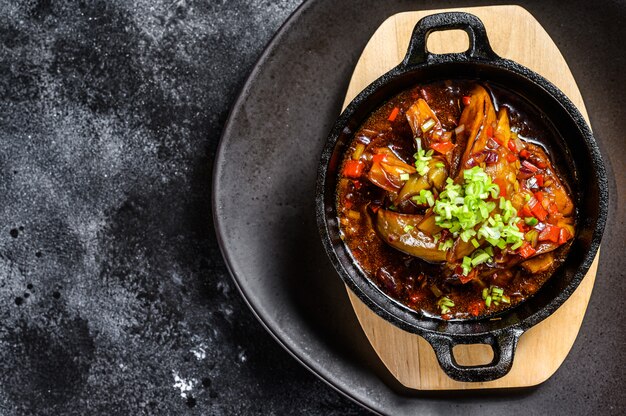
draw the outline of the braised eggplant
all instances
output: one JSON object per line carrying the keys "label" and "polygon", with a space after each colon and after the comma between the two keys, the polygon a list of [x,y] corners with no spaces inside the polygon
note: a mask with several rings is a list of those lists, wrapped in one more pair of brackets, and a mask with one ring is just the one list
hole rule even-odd
{"label": "braised eggplant", "polygon": [[414,87],[399,94],[374,111],[355,134],[342,162],[336,200],[342,236],[356,263],[383,291],[412,309],[447,319],[462,319],[489,315],[515,305],[536,292],[564,260],[576,231],[576,211],[567,182],[555,166],[546,140],[551,133],[534,114],[502,88],[463,80],[451,80]]}

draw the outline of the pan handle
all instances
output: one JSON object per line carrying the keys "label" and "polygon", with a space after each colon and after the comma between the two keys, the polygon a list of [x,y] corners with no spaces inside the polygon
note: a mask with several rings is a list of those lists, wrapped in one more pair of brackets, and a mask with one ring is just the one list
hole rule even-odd
{"label": "pan handle", "polygon": [[[482,382],[494,380],[502,377],[508,373],[511,369],[518,340],[524,330],[513,328],[509,328],[496,333],[469,335],[451,335],[439,333],[430,333],[422,335],[431,344],[441,367],[448,376],[455,380],[465,382]],[[461,344],[486,344],[492,347],[494,355],[493,360],[488,364],[473,366],[463,366],[457,363],[452,350],[454,346]]]}
{"label": "pan handle", "polygon": [[459,54],[448,54],[451,55],[459,55],[469,58],[476,58],[490,60],[498,59],[499,57],[491,48],[485,28],[481,20],[474,15],[462,12],[445,12],[427,16],[418,21],[413,31],[410,41],[407,53],[402,63],[405,66],[411,66],[420,64],[430,61],[435,55],[427,50],[427,41],[428,37],[432,32],[459,29],[463,30],[468,34],[470,46],[468,50]]}

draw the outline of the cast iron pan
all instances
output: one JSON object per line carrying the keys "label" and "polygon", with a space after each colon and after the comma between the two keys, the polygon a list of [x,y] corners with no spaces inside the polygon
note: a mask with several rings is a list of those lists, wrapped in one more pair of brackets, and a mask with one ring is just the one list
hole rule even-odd
{"label": "cast iron pan", "polygon": [[[402,329],[420,335],[432,345],[442,369],[454,380],[475,382],[494,380],[505,375],[511,368],[518,339],[528,329],[546,318],[568,299],[585,276],[597,252],[604,228],[608,207],[608,193],[606,173],[597,145],[583,117],[573,104],[558,88],[536,73],[510,60],[501,58],[492,50],[483,24],[476,16],[467,13],[451,12],[428,16],[419,21],[414,29],[406,56],[400,64],[365,88],[349,105],[335,123],[322,154],[316,190],[316,211],[318,224],[325,249],[339,275],[367,306],[380,316]],[[535,106],[556,133],[552,146],[562,159],[558,164],[566,166],[573,186],[572,192],[578,208],[577,234],[565,262],[536,294],[524,302],[497,315],[498,320],[486,319],[447,321],[427,317],[404,306],[387,296],[370,281],[355,264],[340,237],[335,202],[338,169],[344,152],[354,133],[370,113],[396,94],[414,85],[452,78],[476,80],[502,86]],[[437,55],[428,52],[426,42],[430,32],[462,28],[468,35],[471,44],[467,52]],[[491,363],[478,366],[462,366],[457,363],[451,349],[458,344],[489,344],[495,353]]]}

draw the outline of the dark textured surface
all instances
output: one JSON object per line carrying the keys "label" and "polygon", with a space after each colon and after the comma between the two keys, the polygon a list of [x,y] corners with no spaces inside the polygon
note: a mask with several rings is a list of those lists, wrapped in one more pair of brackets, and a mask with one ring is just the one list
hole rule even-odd
{"label": "dark textured surface", "polygon": [[[234,414],[361,414],[365,412],[315,378],[283,351],[256,321],[233,286],[218,249],[210,215],[210,188],[213,157],[229,109],[266,42],[301,1],[297,0],[120,1],[1,1],[0,6],[0,188],[2,195],[0,238],[0,415],[165,414],[229,415]],[[618,396],[624,387],[622,344],[624,311],[606,305],[620,305],[625,287],[626,260],[614,250],[625,245],[626,214],[623,209],[626,186],[624,96],[624,5],[612,1],[603,9],[588,1],[561,7],[551,4],[528,6],[559,44],[579,83],[611,172],[611,211],[601,271],[582,332],[563,368],[541,389],[496,399],[497,410],[524,409],[529,401],[541,402],[552,414],[588,413],[619,414],[624,408]],[[322,1],[302,14],[307,19],[275,57],[317,35],[315,45],[300,52],[307,62],[281,56],[276,69],[295,96],[314,91],[321,127],[308,118],[297,132],[328,129],[339,109],[351,69],[367,38],[386,16],[401,9],[432,7],[432,2],[369,2],[367,7],[335,1]],[[359,393],[411,411],[413,401],[423,406],[424,413],[453,412],[468,403],[466,414],[482,414],[487,406],[469,398],[450,402],[446,394],[404,402],[403,395],[391,396],[383,383],[380,395],[349,381]],[[332,364],[337,352],[369,381],[376,365],[368,351],[355,354],[348,341],[339,349],[340,340],[363,342],[360,332],[331,332],[322,342],[333,347],[317,351],[319,365]],[[301,300],[308,309],[301,337],[327,330],[314,319],[334,300],[323,291]],[[290,114],[284,102],[267,106],[267,114]],[[333,318],[355,324],[344,304]],[[318,93],[309,82],[326,81]],[[290,213],[289,224],[299,223],[296,211]],[[302,319],[285,315],[285,326]],[[191,386],[182,398],[180,384]],[[340,367],[327,367],[330,376]],[[266,94],[278,95],[276,86]]]}
{"label": "dark textured surface", "polygon": [[[236,291],[222,261],[212,229],[210,195],[212,160],[228,110],[264,45],[293,10],[299,1],[100,1],[68,2],[42,1],[0,2],[0,191],[2,195],[0,241],[0,414],[5,415],[289,414],[295,410],[313,414],[357,413],[359,408],[323,384],[286,354],[257,322]],[[192,388],[182,398],[176,376]]]}
{"label": "dark textured surface", "polygon": [[[626,4],[606,2],[600,7],[586,3],[530,2],[525,5],[546,28],[570,64],[584,98],[607,165],[610,191],[609,218],[597,281],[577,342],[558,372],[540,387],[518,390],[455,392],[407,392],[392,382],[373,355],[355,321],[342,286],[317,240],[313,201],[317,156],[339,111],[349,77],[362,48],[378,25],[388,16],[402,10],[433,7],[433,2],[343,2],[320,0],[301,8],[271,45],[254,72],[232,114],[216,164],[216,213],[228,263],[245,297],[277,338],[308,366],[339,389],[371,408],[390,414],[532,414],[622,414],[626,411],[622,398],[626,381],[621,371],[625,362],[622,297],[626,286],[624,279],[625,260],[618,249],[625,244],[624,199],[626,142],[622,138],[626,125],[620,114],[625,103],[620,91],[625,80],[624,67],[626,55],[617,45],[626,40],[624,22]],[[460,4],[456,2],[436,2],[438,7]],[[242,160],[242,166],[231,165],[232,160]]]}

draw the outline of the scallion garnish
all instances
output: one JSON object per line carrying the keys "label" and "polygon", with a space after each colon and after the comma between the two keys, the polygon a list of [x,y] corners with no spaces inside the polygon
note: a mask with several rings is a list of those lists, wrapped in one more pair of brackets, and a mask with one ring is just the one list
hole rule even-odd
{"label": "scallion garnish", "polygon": [[421,126],[421,129],[424,133],[428,131],[433,127],[435,126],[436,122],[431,118],[430,118],[424,122]]}
{"label": "scallion garnish", "polygon": [[441,310],[441,313],[444,314],[450,312],[450,308],[455,306],[454,302],[449,298],[445,296],[442,296],[437,302],[437,304]]}
{"label": "scallion garnish", "polygon": [[421,144],[421,140],[418,138],[416,141],[418,151],[413,155],[415,160],[415,166],[418,173],[422,176],[429,172],[429,162],[431,161],[433,152],[431,149],[427,152],[422,148]]}
{"label": "scallion garnish", "polygon": [[538,219],[534,217],[525,217],[524,221],[525,221],[526,224],[530,226],[534,226],[538,224]]}
{"label": "scallion garnish", "polygon": [[431,191],[429,190],[421,190],[419,194],[412,197],[411,199],[419,205],[425,205],[427,204],[432,207],[435,203],[434,197]]}
{"label": "scallion garnish", "polygon": [[490,307],[492,303],[496,306],[498,306],[500,302],[505,303],[510,303],[510,298],[504,294],[504,289],[492,285],[488,288],[484,288],[482,292],[482,298],[484,299],[486,307]]}

